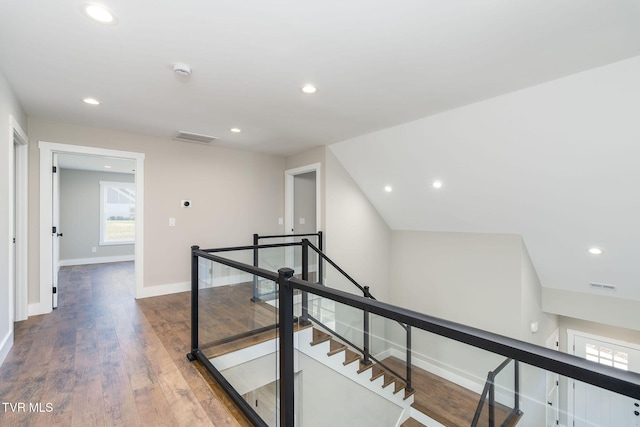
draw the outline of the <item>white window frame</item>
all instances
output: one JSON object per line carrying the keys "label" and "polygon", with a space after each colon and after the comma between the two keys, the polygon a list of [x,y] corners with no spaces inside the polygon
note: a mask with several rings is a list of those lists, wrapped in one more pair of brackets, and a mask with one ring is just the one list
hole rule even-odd
{"label": "white window frame", "polygon": [[106,206],[107,188],[112,187],[123,187],[131,189],[135,192],[136,188],[136,183],[131,182],[100,181],[100,238],[99,245],[101,246],[135,244],[135,238],[128,240],[105,240],[107,215],[106,217]]}

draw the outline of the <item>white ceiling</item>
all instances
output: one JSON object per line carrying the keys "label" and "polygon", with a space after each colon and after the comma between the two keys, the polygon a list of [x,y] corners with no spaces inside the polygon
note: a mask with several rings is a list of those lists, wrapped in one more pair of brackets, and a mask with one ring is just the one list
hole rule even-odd
{"label": "white ceiling", "polygon": [[[118,17],[117,25],[102,25],[89,20],[81,11],[81,0],[0,0],[0,67],[29,116],[171,138],[178,130],[217,136],[216,145],[286,155],[314,146],[333,144],[621,60],[640,55],[640,0],[406,0],[399,2],[364,0],[201,1],[104,0]],[[410,150],[392,164],[375,155],[369,165],[382,164],[359,176],[356,166],[344,163],[393,229],[413,225],[421,229],[516,233],[543,237],[554,218],[509,221],[485,209],[487,200],[505,203],[512,193],[479,186],[431,213],[432,223],[424,223],[424,206],[414,205],[422,190],[408,185],[401,200],[396,192],[393,213],[377,198],[379,170],[393,168],[399,177],[413,165],[415,171],[423,167],[416,159],[433,157],[435,150],[417,155]],[[561,252],[548,252],[528,245],[537,268],[545,262],[551,275]],[[477,173],[501,169],[502,156],[478,156]],[[176,62],[188,63],[194,71],[189,79],[175,75],[171,69]],[[448,162],[433,163],[441,176],[455,176],[461,172]],[[612,214],[608,219],[611,234],[627,232]],[[298,89],[309,81],[320,88],[316,95],[304,95]],[[466,212],[484,212],[470,221],[459,217],[460,202]],[[80,102],[86,95],[98,98],[103,104],[94,108]],[[537,184],[525,175],[518,177],[518,185],[534,189]],[[229,132],[232,127],[242,128],[241,134]],[[640,289],[627,296],[640,298]],[[437,143],[432,149],[446,153]],[[530,199],[531,206],[544,200]],[[625,269],[634,261],[624,260]]]}
{"label": "white ceiling", "polygon": [[[117,14],[118,25],[102,25],[89,20],[81,11],[82,1],[0,0],[0,65],[28,115],[167,137],[180,130],[217,136],[219,145],[283,154],[339,141],[584,70],[640,54],[640,3],[636,0],[407,0],[398,3],[385,0],[316,1],[286,0],[206,1],[106,0],[102,2]],[[194,72],[189,80],[177,77],[171,70],[175,62],[187,62]],[[301,95],[299,88],[309,81],[321,88],[315,96]],[[89,95],[104,102],[98,108],[84,105],[79,101]],[[240,127],[244,132],[232,135],[230,127]]]}

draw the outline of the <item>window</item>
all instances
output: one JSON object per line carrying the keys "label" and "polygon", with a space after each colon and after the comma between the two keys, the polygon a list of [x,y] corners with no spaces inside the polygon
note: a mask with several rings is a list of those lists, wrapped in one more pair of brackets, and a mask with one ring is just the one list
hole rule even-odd
{"label": "window", "polygon": [[135,239],[135,184],[126,182],[116,182],[100,181],[100,212],[101,216],[100,227],[100,245],[133,244]]}
{"label": "window", "polygon": [[592,344],[586,344],[586,359],[602,364],[615,367],[624,370],[628,370],[628,354],[621,351],[615,351],[614,349]]}

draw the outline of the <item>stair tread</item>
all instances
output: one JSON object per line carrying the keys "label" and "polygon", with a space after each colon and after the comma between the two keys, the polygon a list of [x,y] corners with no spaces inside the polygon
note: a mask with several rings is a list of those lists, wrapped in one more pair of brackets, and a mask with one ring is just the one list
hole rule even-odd
{"label": "stair tread", "polygon": [[315,328],[313,328],[313,335],[312,340],[310,344],[314,346],[323,342],[325,342],[331,340],[332,336],[319,330]]}
{"label": "stair tread", "polygon": [[329,356],[335,355],[336,354],[348,348],[347,347],[347,346],[333,339],[330,339],[329,344],[330,342],[330,351],[326,354]]}
{"label": "stair tread", "polygon": [[357,353],[349,349],[345,349],[345,359],[343,363],[345,366],[360,359],[360,355]]}

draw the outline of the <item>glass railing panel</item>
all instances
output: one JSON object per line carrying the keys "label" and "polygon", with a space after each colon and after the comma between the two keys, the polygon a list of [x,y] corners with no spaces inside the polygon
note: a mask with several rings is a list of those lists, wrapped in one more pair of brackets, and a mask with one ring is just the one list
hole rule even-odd
{"label": "glass railing panel", "polygon": [[[253,301],[254,278],[262,282],[264,279],[234,268],[202,258],[199,258],[199,270],[201,274],[198,292],[198,333],[199,349],[211,363],[269,426],[279,425],[277,419],[278,386],[277,367],[278,360],[277,331],[278,316],[275,299],[271,304],[267,301]],[[246,254],[239,252],[225,253],[225,258],[245,259]],[[271,289],[277,290],[276,283],[270,282]]]}

